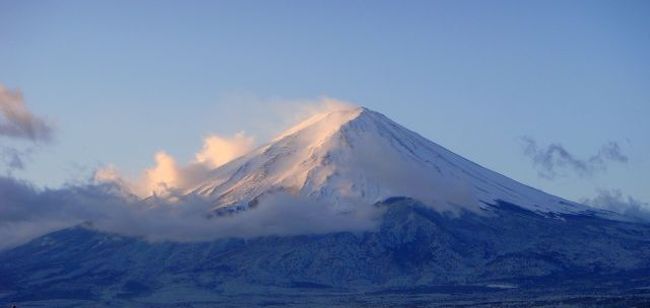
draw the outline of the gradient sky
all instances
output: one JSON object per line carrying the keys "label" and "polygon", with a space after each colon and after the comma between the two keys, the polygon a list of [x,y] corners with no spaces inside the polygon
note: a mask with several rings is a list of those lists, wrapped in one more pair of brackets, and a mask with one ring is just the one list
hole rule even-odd
{"label": "gradient sky", "polygon": [[[96,167],[110,163],[132,175],[153,164],[152,155],[161,148],[185,162],[201,147],[202,137],[212,133],[231,135],[243,129],[262,143],[285,122],[277,111],[279,102],[312,99],[327,96],[360,104],[382,113],[409,128],[471,160],[540,189],[575,200],[596,195],[596,189],[618,189],[641,200],[650,201],[650,1],[236,1],[0,1],[0,84],[22,91],[30,110],[56,123],[55,142],[38,146],[26,168],[13,174],[41,185],[56,186],[85,177]],[[578,158],[590,158],[608,141],[618,142],[629,163],[610,163],[606,171],[586,177],[571,174],[551,180],[540,177],[530,158],[523,155],[521,136],[530,136],[542,145],[558,142]]]}

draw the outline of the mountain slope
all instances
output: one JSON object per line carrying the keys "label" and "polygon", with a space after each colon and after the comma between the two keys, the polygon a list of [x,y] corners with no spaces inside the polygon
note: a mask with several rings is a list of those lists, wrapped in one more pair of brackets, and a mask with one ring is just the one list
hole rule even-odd
{"label": "mountain slope", "polygon": [[603,215],[611,215],[539,191],[482,167],[463,158],[390,120],[381,114],[364,108],[349,108],[316,115],[282,134],[270,143],[214,171],[212,178],[190,192],[212,200],[216,209],[242,209],[257,203],[266,194],[278,191],[287,191],[302,197],[345,210],[360,204],[373,204],[394,196],[405,196],[420,200],[430,206],[442,211],[457,211],[461,209],[476,211],[485,208],[485,204],[497,200],[507,201],[539,213],[578,213],[588,211],[596,211]]}
{"label": "mountain slope", "polygon": [[[0,253],[0,304],[12,302],[24,303],[37,302],[43,306],[64,306],[70,304],[93,306],[230,305],[234,303],[250,306],[268,305],[270,293],[276,305],[341,306],[360,305],[359,298],[389,300],[395,305],[420,305],[424,303],[487,302],[493,305],[510,300],[552,299],[549,305],[556,306],[569,299],[575,304],[616,296],[629,298],[640,296],[637,302],[648,302],[647,287],[650,283],[650,226],[604,219],[588,215],[558,214],[563,219],[550,219],[512,204],[501,202],[490,206],[496,215],[488,216],[467,212],[456,218],[442,214],[412,199],[394,198],[377,206],[388,208],[377,231],[358,233],[341,232],[331,234],[220,240],[200,243],[148,242],[139,239],[104,233],[80,227],[49,234],[20,247]],[[317,298],[323,302],[317,305],[313,301]]]}

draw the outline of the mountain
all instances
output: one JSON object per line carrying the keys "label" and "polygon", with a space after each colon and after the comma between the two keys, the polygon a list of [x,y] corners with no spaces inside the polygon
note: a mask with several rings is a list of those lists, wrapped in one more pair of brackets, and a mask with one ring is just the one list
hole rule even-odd
{"label": "mountain", "polygon": [[272,235],[249,238],[234,237],[202,242],[149,241],[112,232],[100,231],[87,224],[51,233],[18,247],[0,252],[0,304],[15,303],[46,306],[136,306],[154,307],[175,306],[348,306],[470,304],[523,306],[538,305],[556,306],[565,305],[636,306],[650,303],[650,225],[617,214],[577,204],[527,186],[471,162],[405,128],[374,111],[363,108],[350,108],[319,114],[286,131],[268,144],[214,170],[210,180],[186,192],[186,197],[207,200],[206,213],[231,216],[241,215],[262,209],[281,211],[270,201],[276,194],[289,194],[304,203],[331,208],[344,215],[364,206],[381,209],[382,217],[375,229],[284,236]]}
{"label": "mountain", "polygon": [[420,200],[441,211],[462,209],[477,211],[488,208],[485,203],[503,200],[540,213],[566,213],[597,212],[603,215],[612,215],[544,193],[489,170],[461,157],[392,121],[383,115],[360,106],[318,114],[286,131],[270,143],[214,171],[211,179],[189,192],[212,200],[216,210],[243,210],[270,192],[287,191],[343,210],[361,204],[372,204],[396,196],[405,196]]}

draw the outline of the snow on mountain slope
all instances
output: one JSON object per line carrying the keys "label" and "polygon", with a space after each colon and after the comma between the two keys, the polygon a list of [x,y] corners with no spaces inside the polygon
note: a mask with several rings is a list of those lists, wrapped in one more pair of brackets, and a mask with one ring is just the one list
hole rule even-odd
{"label": "snow on mountain slope", "polygon": [[392,121],[383,115],[365,108],[360,107],[344,109],[316,115],[285,132],[271,142],[213,171],[212,178],[189,192],[212,200],[215,209],[242,209],[255,204],[267,194],[279,191],[287,192],[346,211],[360,204],[372,204],[390,197],[405,196],[417,199],[434,208],[443,211],[453,211],[462,208],[472,211],[488,208],[487,203],[494,204],[496,200],[503,200],[540,213],[569,213],[592,212],[597,210],[547,194],[489,170],[461,157]]}

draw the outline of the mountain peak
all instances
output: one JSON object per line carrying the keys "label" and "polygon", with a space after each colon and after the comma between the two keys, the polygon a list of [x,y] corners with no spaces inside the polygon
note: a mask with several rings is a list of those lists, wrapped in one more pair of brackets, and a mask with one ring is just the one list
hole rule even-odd
{"label": "mountain peak", "polygon": [[340,129],[346,123],[358,117],[368,109],[361,107],[346,107],[348,106],[318,113],[311,116],[300,122],[296,125],[286,130],[276,137],[272,142],[276,142],[286,137],[307,131],[314,133],[318,133],[322,136],[330,135]]}
{"label": "mountain peak", "polygon": [[363,107],[345,107],[317,114],[282,133],[268,144],[262,146],[250,153],[215,170],[213,178],[196,188],[193,192],[213,201],[216,209],[229,208],[245,208],[271,192],[283,191],[330,206],[348,208],[361,204],[371,204],[396,196],[411,197],[442,211],[465,209],[473,211],[483,211],[488,204],[494,204],[499,200],[512,203],[533,211],[544,213],[558,212],[573,213],[584,211],[589,208],[549,195],[482,167],[448,150],[394,122],[382,114]]}

